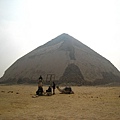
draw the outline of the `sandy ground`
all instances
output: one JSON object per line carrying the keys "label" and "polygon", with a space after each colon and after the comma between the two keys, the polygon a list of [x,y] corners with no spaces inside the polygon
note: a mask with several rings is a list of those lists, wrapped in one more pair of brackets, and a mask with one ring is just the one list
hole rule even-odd
{"label": "sandy ground", "polygon": [[[72,87],[72,88],[75,93],[76,94],[60,94],[58,90],[56,90],[56,94],[51,96],[41,96],[36,98],[32,98],[32,97],[35,93],[37,89],[37,86],[25,85],[16,85],[8,86],[0,85],[0,120],[120,120],[120,87],[78,87],[76,86]],[[48,89],[44,86],[44,90]]]}

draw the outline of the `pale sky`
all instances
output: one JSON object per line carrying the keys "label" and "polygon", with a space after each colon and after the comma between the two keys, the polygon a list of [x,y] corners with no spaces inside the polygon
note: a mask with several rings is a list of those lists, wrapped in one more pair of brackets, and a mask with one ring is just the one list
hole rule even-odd
{"label": "pale sky", "polygon": [[66,33],[72,36],[91,48],[92,49],[107,59],[120,71],[120,0],[0,0],[0,78],[4,74],[5,70],[11,66],[16,60],[37,47],[42,45],[61,34]]}

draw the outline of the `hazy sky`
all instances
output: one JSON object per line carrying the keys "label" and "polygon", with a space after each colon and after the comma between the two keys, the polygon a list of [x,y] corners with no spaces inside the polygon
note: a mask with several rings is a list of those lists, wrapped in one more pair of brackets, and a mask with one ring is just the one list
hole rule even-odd
{"label": "hazy sky", "polygon": [[50,40],[63,33],[67,33],[72,36],[79,40],[83,43],[91,48],[101,55],[106,58],[113,63],[115,67],[117,67],[120,71],[120,0],[0,0],[0,78],[4,74],[5,70],[13,64],[16,60],[37,47],[42,45]]}

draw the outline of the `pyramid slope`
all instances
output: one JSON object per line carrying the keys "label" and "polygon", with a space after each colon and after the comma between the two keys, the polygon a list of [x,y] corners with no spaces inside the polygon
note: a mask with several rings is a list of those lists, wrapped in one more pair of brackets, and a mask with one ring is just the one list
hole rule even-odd
{"label": "pyramid slope", "polygon": [[112,82],[120,82],[120,72],[114,67],[112,63],[111,63],[106,59],[76,39],[69,35],[64,33],[55,38],[43,45],[37,48],[24,56],[16,61],[12,66],[8,68],[4,75],[0,80],[1,81],[8,83],[35,83],[39,76],[40,75],[42,75],[45,82],[47,74],[55,74],[55,79],[57,83],[62,84],[68,84],[66,83],[73,84],[81,85],[84,84],[104,84]]}

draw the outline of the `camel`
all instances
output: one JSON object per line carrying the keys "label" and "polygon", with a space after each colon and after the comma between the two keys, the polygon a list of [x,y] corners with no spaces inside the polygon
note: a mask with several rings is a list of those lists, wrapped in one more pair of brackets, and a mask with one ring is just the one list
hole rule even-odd
{"label": "camel", "polygon": [[57,88],[62,94],[74,94],[74,92],[73,92],[71,87],[67,86],[63,89],[60,89],[58,85]]}

